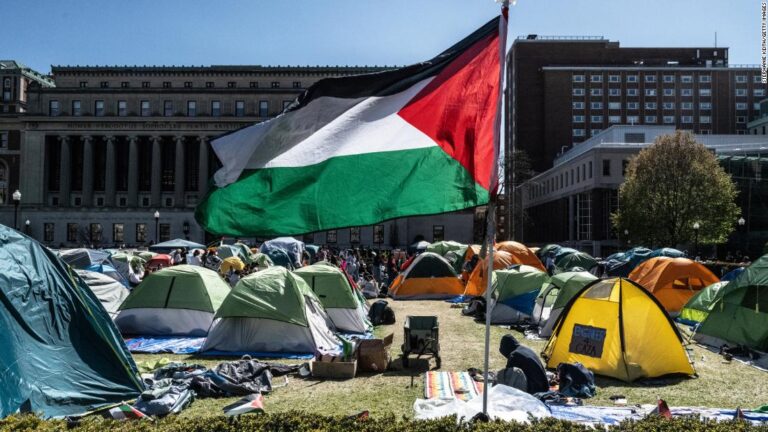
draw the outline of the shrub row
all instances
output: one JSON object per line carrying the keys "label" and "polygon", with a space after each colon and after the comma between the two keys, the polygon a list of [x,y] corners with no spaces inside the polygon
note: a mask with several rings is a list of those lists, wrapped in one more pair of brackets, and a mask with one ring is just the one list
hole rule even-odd
{"label": "shrub row", "polygon": [[[589,427],[561,420],[545,419],[528,425],[517,423],[494,422],[486,423],[457,423],[454,418],[424,421],[420,420],[397,419],[393,416],[355,420],[343,417],[329,417],[299,412],[248,415],[234,418],[220,417],[206,417],[192,418],[170,417],[153,422],[147,421],[127,421],[104,420],[97,418],[85,419],[76,424],[62,420],[45,420],[29,415],[17,415],[0,420],[0,431],[20,432],[24,431],[47,432],[61,431],[84,432],[219,432],[264,431],[286,432],[290,431],[379,432],[441,432],[446,431],[475,432],[585,432],[594,430]],[[768,425],[753,426],[743,421],[732,421],[719,423],[695,418],[680,418],[668,420],[655,416],[650,416],[640,421],[626,421],[607,430],[626,432],[647,432],[654,431],[677,432],[713,432],[768,431]]]}

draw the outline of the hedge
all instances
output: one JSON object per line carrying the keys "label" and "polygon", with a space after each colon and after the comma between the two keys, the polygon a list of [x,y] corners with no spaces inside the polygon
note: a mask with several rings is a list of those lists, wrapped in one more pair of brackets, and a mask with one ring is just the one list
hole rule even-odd
{"label": "hedge", "polygon": [[[474,432],[583,432],[596,430],[586,426],[561,420],[549,419],[534,422],[529,425],[496,421],[488,423],[457,423],[454,417],[426,421],[418,420],[399,419],[392,416],[355,420],[343,417],[329,417],[300,412],[291,412],[276,414],[253,414],[230,418],[224,417],[187,418],[171,417],[155,421],[120,421],[95,418],[85,419],[76,424],[65,420],[44,420],[31,415],[14,415],[0,421],[0,431],[29,431],[52,432],[56,431],[91,432],[213,432],[267,431],[284,432],[292,431],[379,432],[441,432],[445,431]],[[743,421],[716,422],[694,418],[678,418],[669,420],[656,416],[651,416],[639,421],[626,421],[607,430],[627,432],[648,432],[652,431],[687,432],[710,431],[720,432],[768,431],[768,425],[753,426]]]}

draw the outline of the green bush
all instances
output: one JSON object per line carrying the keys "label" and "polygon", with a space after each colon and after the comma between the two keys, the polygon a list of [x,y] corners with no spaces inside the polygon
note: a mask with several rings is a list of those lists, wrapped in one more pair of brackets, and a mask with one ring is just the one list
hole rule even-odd
{"label": "green bush", "polygon": [[[190,418],[170,417],[153,422],[147,421],[119,421],[96,418],[83,419],[79,424],[69,424],[64,420],[44,420],[31,415],[14,415],[0,421],[0,432],[10,431],[17,432],[29,431],[42,432],[68,431],[77,432],[220,432],[265,431],[286,432],[290,431],[379,432],[441,432],[445,431],[488,432],[583,432],[595,430],[585,426],[561,420],[549,419],[534,422],[529,425],[496,421],[488,423],[457,423],[454,418],[424,421],[420,420],[397,419],[393,416],[356,420],[340,417],[328,417],[300,412],[277,414],[249,415],[233,418],[222,417]],[[621,425],[607,429],[612,431],[633,432],[665,431],[672,432],[715,432],[768,431],[768,425],[754,426],[742,421],[736,421],[720,423],[692,418],[682,418],[667,420],[653,415],[640,421],[625,421]]]}

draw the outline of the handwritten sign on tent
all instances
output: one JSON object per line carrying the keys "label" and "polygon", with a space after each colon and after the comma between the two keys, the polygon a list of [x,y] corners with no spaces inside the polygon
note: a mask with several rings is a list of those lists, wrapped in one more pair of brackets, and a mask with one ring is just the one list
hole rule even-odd
{"label": "handwritten sign on tent", "polygon": [[582,325],[578,324],[574,324],[573,333],[569,347],[569,351],[573,353],[598,358],[602,357],[603,348],[606,335],[606,329]]}

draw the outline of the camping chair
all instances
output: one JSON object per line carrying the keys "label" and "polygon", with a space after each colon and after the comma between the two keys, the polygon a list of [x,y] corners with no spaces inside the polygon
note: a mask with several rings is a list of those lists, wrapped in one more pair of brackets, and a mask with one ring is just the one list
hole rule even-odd
{"label": "camping chair", "polygon": [[437,369],[441,368],[441,360],[439,352],[439,324],[436,316],[407,316],[404,326],[404,343],[401,348],[403,353],[402,358],[402,365],[407,368],[409,364],[409,354],[416,353],[418,358],[427,353],[431,354],[435,358]]}

